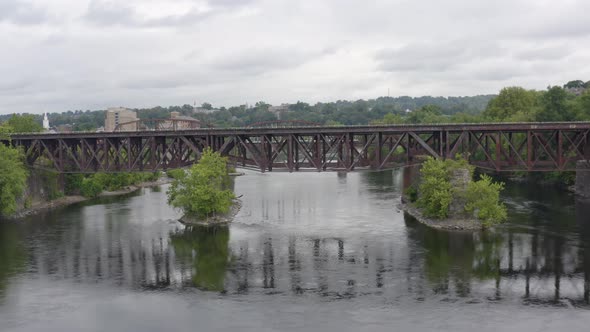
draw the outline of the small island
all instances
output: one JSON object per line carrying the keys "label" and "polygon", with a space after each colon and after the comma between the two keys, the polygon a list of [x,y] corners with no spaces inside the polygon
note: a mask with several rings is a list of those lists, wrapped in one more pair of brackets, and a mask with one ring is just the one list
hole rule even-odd
{"label": "small island", "polygon": [[228,172],[227,159],[211,149],[205,149],[199,161],[186,171],[179,171],[174,173],[174,180],[167,193],[169,203],[174,207],[182,209],[184,213],[180,221],[186,225],[196,225],[203,226],[224,225],[230,223],[241,208],[241,203],[230,188],[231,180]]}
{"label": "small island", "polygon": [[427,157],[421,166],[419,174],[410,187],[406,189],[402,198],[401,208],[420,222],[434,228],[452,230],[466,230],[473,231],[488,228],[505,221],[507,217],[506,207],[499,201],[499,196],[504,187],[504,183],[494,182],[490,176],[481,173],[478,181],[473,180],[474,167],[462,158],[442,160]]}

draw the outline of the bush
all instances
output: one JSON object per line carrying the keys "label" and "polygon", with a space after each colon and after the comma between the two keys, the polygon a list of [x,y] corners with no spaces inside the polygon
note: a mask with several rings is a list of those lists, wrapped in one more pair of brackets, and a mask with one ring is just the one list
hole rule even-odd
{"label": "bush", "polygon": [[183,169],[174,169],[166,171],[167,176],[170,178],[175,179],[179,179],[185,176],[186,174],[185,170]]}
{"label": "bush", "polygon": [[81,194],[86,197],[97,197],[103,190],[103,186],[98,182],[94,176],[90,176],[92,177],[85,178],[83,179],[80,190]]}
{"label": "bush", "polygon": [[186,175],[174,180],[170,188],[167,193],[169,203],[173,206],[182,209],[187,215],[194,215],[198,217],[207,217],[219,213],[224,213],[228,211],[232,203],[232,199],[235,197],[231,190],[227,189],[230,181],[227,172],[227,158],[223,158],[220,154],[207,149],[203,153],[198,163],[192,166]]}
{"label": "bush", "polygon": [[485,227],[504,221],[507,217],[506,209],[499,201],[499,196],[504,187],[504,183],[494,183],[490,177],[486,175],[481,175],[480,181],[470,181],[465,191],[459,191],[458,188],[453,188],[450,179],[454,169],[468,169],[472,177],[473,172],[473,166],[469,165],[465,159],[459,158],[456,160],[447,160],[443,161],[429,157],[423,164],[420,172],[422,176],[418,191],[417,205],[421,208],[426,216],[438,218],[444,218],[448,217],[449,207],[452,201],[458,198],[465,200],[465,212],[470,214],[481,220]]}
{"label": "bush", "polygon": [[82,184],[84,180],[84,175],[82,174],[66,174],[64,178],[64,190],[66,195],[80,194],[81,190]]}
{"label": "bush", "polygon": [[499,202],[499,197],[500,193],[504,188],[504,183],[494,183],[490,177],[484,174],[482,174],[479,181],[474,181],[469,184],[467,189],[465,211],[471,214],[475,214],[477,218],[481,220],[485,226],[490,226],[502,222],[507,218],[507,214],[505,206]]}
{"label": "bush", "polygon": [[448,217],[448,212],[449,206],[453,198],[451,184],[449,180],[449,171],[447,165],[444,161],[428,157],[428,159],[424,162],[420,171],[422,176],[418,191],[419,194],[417,202],[418,206],[424,209],[424,214],[429,217],[444,218]]}
{"label": "bush", "polygon": [[25,189],[28,176],[28,173],[23,162],[24,157],[22,151],[18,149],[6,146],[0,142],[0,214],[7,215],[15,213],[17,208],[16,202],[22,195]]}

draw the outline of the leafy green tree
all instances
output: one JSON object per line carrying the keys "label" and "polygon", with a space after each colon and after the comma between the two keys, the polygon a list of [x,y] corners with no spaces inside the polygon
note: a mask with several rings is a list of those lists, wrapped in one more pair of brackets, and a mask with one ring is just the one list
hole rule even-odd
{"label": "leafy green tree", "polygon": [[572,80],[574,81],[570,81],[564,85],[564,88],[568,89],[577,88],[584,88],[585,86],[585,85],[584,81],[580,80]]}
{"label": "leafy green tree", "polygon": [[5,215],[9,215],[15,213],[17,208],[17,199],[21,198],[26,186],[26,184],[28,173],[23,162],[24,157],[22,151],[18,149],[10,147],[0,143],[0,214]]}
{"label": "leafy green tree", "polygon": [[549,90],[542,95],[541,102],[542,106],[536,118],[537,121],[545,122],[554,121],[571,121],[575,119],[575,112],[568,102],[568,94],[564,89],[558,86],[554,86],[547,89]]}
{"label": "leafy green tree", "polygon": [[530,91],[520,87],[507,87],[502,89],[497,97],[491,99],[486,109],[483,114],[485,117],[494,121],[512,121],[517,118],[524,119],[534,112],[536,101],[536,96],[534,91]]}
{"label": "leafy green tree", "polygon": [[0,124],[0,139],[5,139],[3,140],[10,139],[11,132],[12,133],[13,133],[13,129],[6,123],[2,123],[4,124]]}
{"label": "leafy green tree", "polygon": [[170,188],[167,193],[169,203],[173,206],[181,209],[187,214],[203,218],[220,213],[224,213],[228,211],[232,203],[234,196],[233,192],[225,188],[229,188],[229,177],[227,173],[227,158],[221,157],[220,153],[214,152],[210,149],[206,149],[203,153],[198,163],[192,166],[187,173],[174,180]]}
{"label": "leafy green tree", "polygon": [[447,218],[450,204],[453,198],[451,184],[449,180],[449,174],[446,163],[441,160],[429,157],[423,164],[420,171],[421,175],[420,185],[418,190],[419,194],[417,202],[418,206],[423,208],[425,215],[438,218]]}
{"label": "leafy green tree", "polygon": [[391,113],[386,113],[383,118],[379,120],[375,120],[370,123],[380,125],[395,124],[400,124],[404,122],[403,118],[400,115]]}
{"label": "leafy green tree", "polygon": [[467,201],[465,207],[465,211],[472,214],[475,213],[480,220],[487,226],[502,222],[507,218],[507,214],[505,206],[499,202],[500,193],[504,188],[504,183],[495,183],[489,176],[482,174],[479,181],[470,182],[467,189]]}
{"label": "leafy green tree", "polygon": [[6,123],[12,128],[13,132],[19,133],[30,132],[39,132],[43,131],[42,125],[37,121],[33,115],[27,115],[29,114],[22,115],[18,115],[14,114]]}
{"label": "leafy green tree", "polygon": [[415,124],[428,123],[437,123],[444,122],[441,111],[440,107],[433,105],[425,105],[419,109],[412,112],[407,115],[405,119],[407,123]]}
{"label": "leafy green tree", "polygon": [[204,109],[209,110],[213,109],[212,104],[205,102],[206,103],[202,103],[201,107]]}

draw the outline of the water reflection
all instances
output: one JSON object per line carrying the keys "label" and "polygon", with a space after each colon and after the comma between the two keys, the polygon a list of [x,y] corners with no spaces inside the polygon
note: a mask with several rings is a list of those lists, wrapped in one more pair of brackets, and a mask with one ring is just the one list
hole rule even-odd
{"label": "water reflection", "polygon": [[12,277],[18,273],[23,271],[26,263],[26,254],[23,246],[21,242],[21,236],[17,233],[17,229],[13,227],[4,229],[0,229],[0,299],[1,301],[1,296],[7,287],[11,277]]}
{"label": "water reflection", "polygon": [[[166,205],[165,190],[146,189],[141,193],[121,198],[94,202],[44,215],[20,224],[0,223],[0,292],[10,292],[11,280],[18,279],[25,283],[40,279],[69,282],[135,291],[200,289],[238,297],[253,295],[312,297],[322,300],[379,299],[389,303],[409,301],[439,301],[469,303],[486,301],[530,304],[586,306],[589,302],[590,268],[590,205],[541,195],[532,203],[523,191],[512,192],[509,205],[512,224],[491,233],[449,233],[426,228],[411,218],[396,211],[401,182],[400,173],[384,172],[341,175],[329,174],[250,175],[236,181],[236,191],[244,196],[244,206],[237,221],[229,228],[185,228],[176,222],[180,213]],[[559,200],[560,206],[554,207],[555,200]]]}
{"label": "water reflection", "polygon": [[230,257],[228,248],[229,238],[229,227],[205,227],[193,226],[182,230],[178,230],[170,234],[170,240],[175,252],[177,259],[183,263],[192,266],[192,284],[201,289],[213,291],[222,291],[224,288],[224,282],[226,270],[228,266]]}

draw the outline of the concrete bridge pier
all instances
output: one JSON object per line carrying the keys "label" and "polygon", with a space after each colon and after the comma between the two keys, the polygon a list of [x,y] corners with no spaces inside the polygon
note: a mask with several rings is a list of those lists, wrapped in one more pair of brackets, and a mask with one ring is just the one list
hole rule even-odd
{"label": "concrete bridge pier", "polygon": [[404,204],[411,201],[412,192],[416,192],[418,188],[420,179],[420,170],[422,166],[421,164],[414,164],[412,165],[407,165],[403,168],[403,172],[402,189],[403,190],[401,199]]}
{"label": "concrete bridge pier", "polygon": [[586,198],[590,198],[590,160],[579,160],[576,164],[576,178],[575,187],[576,193],[579,197]]}

